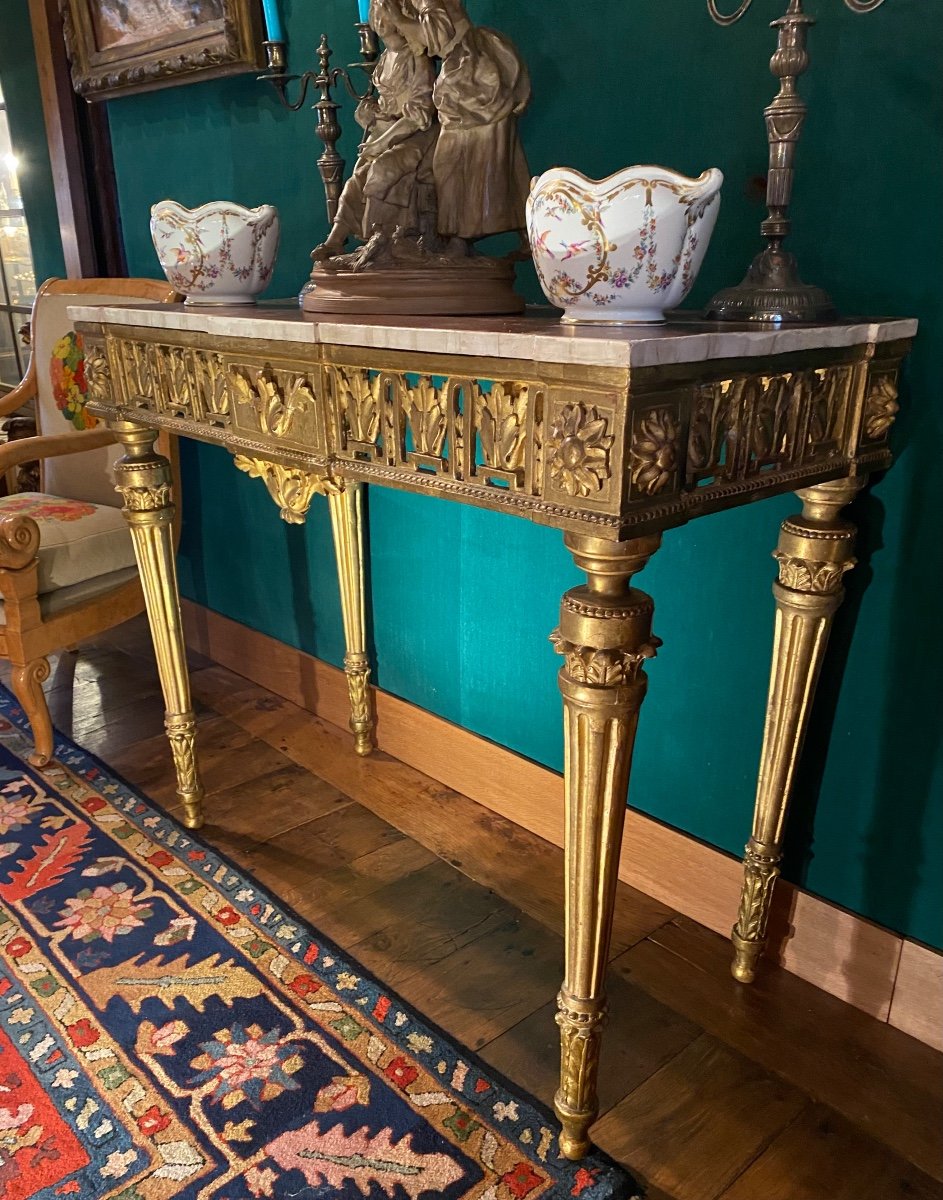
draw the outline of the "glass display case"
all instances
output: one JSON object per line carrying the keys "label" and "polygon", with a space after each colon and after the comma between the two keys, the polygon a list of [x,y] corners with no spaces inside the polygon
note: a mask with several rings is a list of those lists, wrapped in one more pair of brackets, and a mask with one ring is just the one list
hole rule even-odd
{"label": "glass display case", "polygon": [[11,142],[3,94],[0,89],[0,395],[19,382],[25,371],[27,352],[18,335],[18,330],[28,320],[36,288],[28,231],[20,193],[18,177],[19,161]]}

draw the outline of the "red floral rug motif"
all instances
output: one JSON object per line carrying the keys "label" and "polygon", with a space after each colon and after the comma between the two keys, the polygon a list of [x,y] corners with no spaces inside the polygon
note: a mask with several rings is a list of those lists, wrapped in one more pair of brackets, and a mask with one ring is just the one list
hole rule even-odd
{"label": "red floral rug motif", "polygon": [[239,870],[143,799],[89,754],[59,736],[53,766],[39,773],[24,761],[32,743],[13,697],[0,690],[0,1200],[70,1196],[85,1200],[346,1200],[543,1200],[573,1196],[588,1200],[629,1200],[638,1190],[623,1170],[600,1154],[575,1165],[559,1157],[555,1119],[535,1101],[505,1083]]}

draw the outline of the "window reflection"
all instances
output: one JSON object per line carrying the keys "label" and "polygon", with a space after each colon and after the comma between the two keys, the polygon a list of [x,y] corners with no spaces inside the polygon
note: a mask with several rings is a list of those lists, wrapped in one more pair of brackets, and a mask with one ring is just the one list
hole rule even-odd
{"label": "window reflection", "polygon": [[0,390],[5,390],[19,382],[24,373],[26,352],[16,333],[28,316],[37,289],[28,232],[18,177],[24,168],[11,141],[5,102],[0,87]]}

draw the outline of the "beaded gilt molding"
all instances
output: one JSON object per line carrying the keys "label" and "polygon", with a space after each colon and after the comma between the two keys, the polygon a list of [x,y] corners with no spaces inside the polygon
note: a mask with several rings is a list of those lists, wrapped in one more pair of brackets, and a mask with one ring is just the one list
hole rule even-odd
{"label": "beaded gilt molding", "polygon": [[84,324],[90,402],[105,418],[133,420],[224,445],[244,461],[265,462],[317,475],[323,481],[358,480],[450,497],[474,505],[509,511],[561,528],[615,539],[683,523],[694,515],[744,502],[745,496],[798,488],[808,481],[875,470],[889,463],[888,433],[897,411],[897,376],[906,341],[817,350],[765,358],[712,361],[641,369],[570,367],[524,361],[378,351],[215,337],[182,332]]}

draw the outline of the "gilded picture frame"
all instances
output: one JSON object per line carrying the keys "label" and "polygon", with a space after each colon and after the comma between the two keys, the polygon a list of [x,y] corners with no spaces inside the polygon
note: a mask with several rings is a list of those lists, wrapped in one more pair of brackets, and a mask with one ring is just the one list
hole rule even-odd
{"label": "gilded picture frame", "polygon": [[260,0],[58,0],[75,91],[89,100],[103,99],[248,71],[263,67]]}

